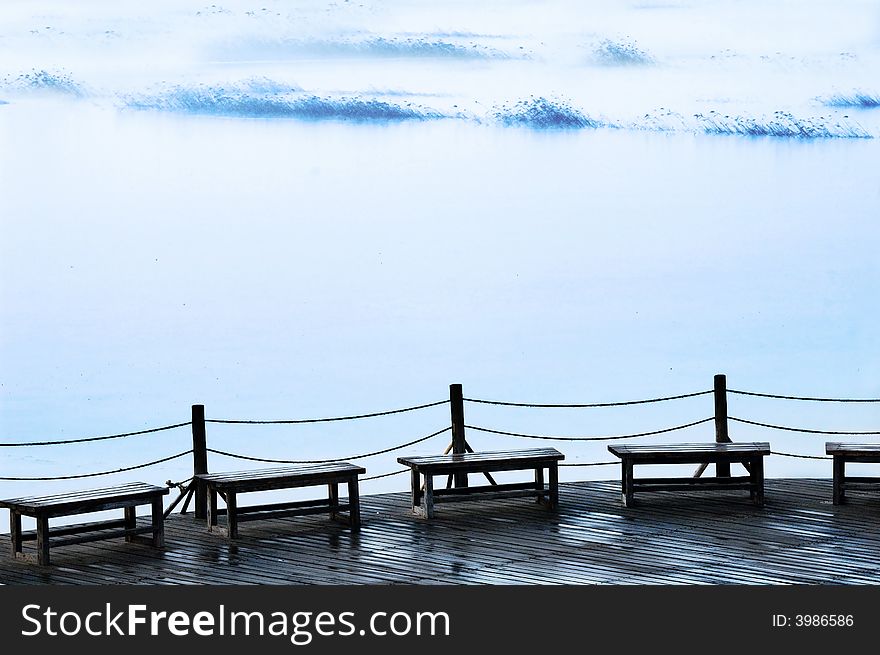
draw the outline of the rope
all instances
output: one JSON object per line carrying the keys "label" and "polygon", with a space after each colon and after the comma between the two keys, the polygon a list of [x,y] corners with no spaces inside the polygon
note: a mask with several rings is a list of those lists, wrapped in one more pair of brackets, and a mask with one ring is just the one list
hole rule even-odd
{"label": "rope", "polygon": [[849,403],[876,403],[880,402],[880,398],[872,399],[829,398],[792,396],[751,392],[731,389],[727,389],[729,393],[751,396],[779,399],[805,401],[826,402]]}
{"label": "rope", "polygon": [[815,434],[832,435],[880,435],[880,431],[835,431],[808,429],[774,425],[747,420],[733,417],[729,417],[729,420],[751,425],[768,428],[787,431]]}
{"label": "rope", "polygon": [[426,441],[447,431],[451,430],[451,425],[424,437],[396,446],[368,453],[345,457],[317,460],[284,460],[261,458],[237,454],[210,448],[206,448],[208,452],[243,460],[267,463],[290,464],[314,464],[336,462],[341,461],[362,459],[381,454],[383,454],[397,450]]}
{"label": "rope", "polygon": [[393,476],[408,472],[411,469],[407,468],[392,472],[368,477],[360,478],[360,481],[370,481]]}
{"label": "rope", "polygon": [[242,420],[220,419],[207,419],[205,423],[230,424],[301,424],[342,421],[376,417],[389,415],[413,411],[446,404],[450,400],[444,400],[400,409],[366,414],[336,417],[309,419],[287,420]]}
{"label": "rope", "polygon": [[589,467],[600,466],[615,465],[620,463],[618,462],[594,462],[590,463],[576,463],[558,464],[558,466],[563,467]]}
{"label": "rope", "polygon": [[622,406],[654,403],[687,398],[713,393],[712,390],[698,392],[643,400],[599,403],[579,404],[543,404],[514,402],[496,401],[468,398],[462,399],[468,402],[493,405],[538,408],[590,408]]}
{"label": "rope", "polygon": [[771,451],[771,454],[776,455],[794,458],[808,459],[817,460],[829,460],[833,459],[832,457],[818,456],[806,455],[787,453],[775,451]]}
{"label": "rope", "polygon": [[140,469],[166,462],[191,454],[193,450],[188,450],[178,454],[142,464],[113,470],[94,473],[51,477],[0,477],[0,481],[49,481],[68,480],[103,476]]}
{"label": "rope", "polygon": [[170,479],[165,482],[166,486],[170,488],[176,488],[182,492],[185,492],[188,488],[189,483],[193,481],[194,476],[192,476],[185,480],[178,482],[174,482]]}
{"label": "rope", "polygon": [[552,436],[535,435],[502,431],[468,425],[465,426],[466,428],[489,433],[515,437],[546,440],[569,441],[602,441],[635,438],[665,433],[679,430],[691,427],[714,420],[714,416],[704,419],[681,425],[654,431],[624,435],[610,436],[586,437]]}
{"label": "rope", "polygon": [[57,445],[108,440],[169,430],[191,425],[190,421],[187,422],[155,428],[132,432],[104,436],[61,440],[31,442],[9,443],[0,443],[0,447],[46,446],[47,445]]}

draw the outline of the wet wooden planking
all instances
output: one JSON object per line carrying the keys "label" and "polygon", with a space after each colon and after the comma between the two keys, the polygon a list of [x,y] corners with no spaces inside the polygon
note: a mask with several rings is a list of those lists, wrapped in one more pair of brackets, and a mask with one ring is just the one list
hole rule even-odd
{"label": "wet wooden planking", "polygon": [[627,509],[620,503],[619,480],[560,484],[560,511],[555,515],[536,503],[517,499],[442,505],[432,522],[411,515],[409,493],[362,496],[362,528],[358,533],[321,515],[248,522],[234,544],[206,531],[204,521],[175,514],[166,521],[166,550],[109,540],[53,549],[53,565],[43,568],[12,559],[8,542],[0,552],[0,581],[7,584],[537,584],[880,584],[880,532],[880,494],[854,490],[847,505],[831,504],[831,480],[767,480],[767,506],[754,508],[745,492],[659,492],[637,498],[636,506]]}

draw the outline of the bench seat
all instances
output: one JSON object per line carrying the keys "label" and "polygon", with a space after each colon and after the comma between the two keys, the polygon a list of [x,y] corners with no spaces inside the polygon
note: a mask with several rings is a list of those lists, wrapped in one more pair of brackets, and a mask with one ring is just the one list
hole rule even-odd
{"label": "bench seat", "polygon": [[831,455],[833,459],[833,504],[838,505],[846,502],[846,490],[848,486],[857,485],[871,485],[880,483],[880,477],[870,477],[846,476],[845,471],[846,462],[865,463],[880,463],[880,444],[870,444],[826,442],[826,454]]}
{"label": "bench seat", "polygon": [[[69,492],[43,496],[33,496],[0,500],[0,507],[10,511],[10,532],[14,557],[44,565],[50,564],[49,551],[50,546],[63,546],[123,536],[127,542],[145,542],[157,548],[164,547],[164,535],[163,496],[169,493],[168,487],[160,487],[140,482],[133,482],[118,486]],[[125,516],[122,520],[95,521],[81,525],[53,529],[49,528],[48,519],[122,508]],[[137,527],[136,506],[151,505],[152,517],[149,526]],[[33,517],[37,522],[36,533],[22,533],[21,516]],[[36,556],[23,552],[23,542],[36,540]],[[151,536],[148,540],[138,536],[149,532]]]}
{"label": "bench seat", "polygon": [[[558,462],[564,459],[564,455],[554,448],[541,448],[512,451],[492,451],[408,457],[398,457],[398,462],[411,468],[412,506],[414,512],[426,518],[434,518],[434,503],[445,501],[466,500],[476,495],[488,498],[533,496],[553,510],[558,507]],[[492,484],[475,487],[466,486],[454,488],[434,489],[433,476],[484,473]],[[496,484],[489,474],[494,471],[535,470],[534,481],[510,484]],[[544,469],[548,469],[548,485],[544,485]],[[424,488],[420,478],[424,477]]]}
{"label": "bench seat", "polygon": [[[770,454],[770,444],[765,442],[744,443],[695,443],[652,445],[609,445],[608,450],[622,460],[622,499],[625,506],[632,506],[635,491],[711,490],[726,489],[748,489],[752,499],[759,507],[764,505],[764,483],[763,458]],[[633,469],[635,464],[707,464],[742,463],[749,471],[749,475],[740,477],[720,476],[709,478],[690,477],[634,478]]]}
{"label": "bench seat", "polygon": [[[327,513],[335,520],[343,511],[348,513],[347,521],[352,528],[360,527],[360,514],[358,476],[366,472],[364,468],[346,462],[318,463],[267,469],[236,471],[197,475],[196,479],[206,487],[208,502],[207,522],[209,531],[221,532],[231,539],[238,538],[238,524],[246,521],[314,514]],[[238,494],[324,485],[328,485],[328,497],[323,499],[244,506],[238,505]],[[348,499],[344,504],[339,501],[339,483],[348,484]],[[226,513],[227,523],[225,528],[218,526],[218,517]],[[218,496],[222,496],[227,504],[225,509],[218,509]]]}

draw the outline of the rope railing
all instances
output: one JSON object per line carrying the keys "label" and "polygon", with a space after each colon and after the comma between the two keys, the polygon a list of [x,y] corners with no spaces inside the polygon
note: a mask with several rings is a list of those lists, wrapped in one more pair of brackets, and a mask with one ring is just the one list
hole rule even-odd
{"label": "rope railing", "polygon": [[192,449],[173,455],[138,465],[100,472],[62,476],[44,477],[0,477],[1,481],[52,481],[69,480],[104,476],[141,469],[156,465],[177,459],[192,454]]}
{"label": "rope railing", "polygon": [[822,402],[845,403],[880,403],[880,398],[863,398],[859,399],[851,398],[835,398],[813,397],[796,396],[775,394],[754,392],[731,389],[727,389],[729,393],[748,396],[788,400]]}
{"label": "rope railing", "polygon": [[70,439],[45,441],[19,442],[12,442],[0,443],[0,447],[18,447],[59,445],[81,443],[109,440],[165,431],[191,425],[190,421],[161,427],[104,436],[90,437]]}
{"label": "rope railing", "polygon": [[425,436],[405,443],[380,450],[351,456],[316,460],[287,460],[264,458],[238,454],[211,448],[207,448],[207,452],[221,455],[237,459],[266,463],[287,464],[316,464],[363,459],[382,454],[384,454],[424,442],[439,435],[451,430],[451,425]]}
{"label": "rope railing", "polygon": [[[193,426],[193,447],[189,450],[142,464],[98,472],[70,475],[31,477],[0,477],[0,481],[45,481],[81,479],[122,473],[160,464],[192,454],[197,474],[202,467],[206,471],[205,457],[207,452],[240,460],[274,464],[317,464],[364,459],[392,452],[422,443],[448,431],[453,431],[453,448],[463,449],[464,430],[517,438],[565,442],[602,442],[641,438],[670,433],[716,421],[716,441],[728,440],[727,421],[760,428],[806,434],[836,436],[880,436],[880,430],[852,430],[804,428],[756,421],[727,415],[727,394],[785,400],[842,403],[880,403],[880,398],[853,398],[787,395],[726,388],[726,376],[715,375],[715,389],[635,400],[580,403],[551,403],[517,402],[466,397],[461,392],[461,385],[450,385],[450,398],[401,408],[374,412],[330,417],[272,420],[250,419],[205,419],[203,405],[193,405],[193,420],[163,426],[106,435],[79,438],[0,442],[0,448],[38,447],[99,442],[157,433]],[[261,457],[208,447],[205,440],[205,424],[266,425],[301,425],[358,420],[407,413],[446,405],[452,406],[452,424],[423,437],[385,448],[344,457],[296,460]],[[577,436],[527,433],[464,424],[463,403],[507,407],[534,408],[602,408],[635,406],[679,400],[709,395],[715,393],[715,416],[661,429],[626,434]],[[826,460],[831,458],[797,453],[772,451],[773,455],[805,459]],[[567,467],[611,466],[618,462],[577,462],[559,465]],[[406,469],[368,477],[363,480],[376,480],[405,473]],[[191,480],[171,485],[182,490]]]}
{"label": "rope railing", "polygon": [[513,432],[491,429],[477,426],[467,425],[464,427],[477,431],[500,435],[521,438],[558,441],[605,441],[626,439],[644,437],[676,431],[713,421],[715,417],[711,417],[667,428],[646,432],[621,435],[607,436],[560,436],[538,435]]}
{"label": "rope railing", "polygon": [[190,477],[186,479],[181,481],[175,482],[171,480],[166,480],[165,485],[170,488],[176,488],[181,491],[187,490],[190,484],[194,479],[194,476],[190,476]]}
{"label": "rope railing", "polygon": [[322,418],[279,420],[255,420],[233,419],[206,419],[205,423],[224,424],[298,424],[321,423],[353,420],[392,415],[419,410],[442,405],[450,403],[448,399],[399,409],[356,415]]}
{"label": "rope railing", "polygon": [[605,402],[578,404],[548,404],[516,402],[500,401],[470,398],[463,398],[464,401],[473,403],[502,406],[538,408],[593,408],[612,407],[647,404],[676,400],[711,394],[712,390],[701,391],[671,396],[662,397],[640,400],[636,400],[612,402]]}
{"label": "rope railing", "polygon": [[748,420],[730,416],[729,420],[745,424],[772,429],[794,432],[825,435],[850,435],[854,436],[865,435],[880,435],[880,431],[854,431],[824,430],[812,429],[783,426]]}
{"label": "rope railing", "polygon": [[409,472],[412,469],[406,468],[395,471],[383,474],[376,475],[360,478],[360,481],[371,481],[394,476]]}
{"label": "rope railing", "polygon": [[816,460],[830,460],[834,457],[826,456],[821,456],[809,455],[797,454],[775,451],[771,451],[771,455],[775,455],[780,456],[794,458]]}

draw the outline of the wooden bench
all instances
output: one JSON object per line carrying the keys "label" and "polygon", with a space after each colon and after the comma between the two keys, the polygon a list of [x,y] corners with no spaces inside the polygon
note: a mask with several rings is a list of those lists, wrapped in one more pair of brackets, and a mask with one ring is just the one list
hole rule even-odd
{"label": "wooden bench", "polygon": [[863,485],[880,483],[880,477],[867,477],[845,476],[845,462],[872,463],[880,463],[880,444],[867,444],[826,442],[826,453],[833,456],[833,504],[838,505],[846,502],[846,490],[848,485],[858,484]]}
{"label": "wooden bench", "polygon": [[[465,500],[474,495],[479,494],[486,498],[535,496],[552,510],[558,507],[558,462],[564,458],[563,454],[552,448],[512,451],[480,452],[398,458],[398,462],[411,468],[412,506],[414,512],[427,518],[433,518],[435,502],[458,500]],[[483,486],[434,489],[433,476],[453,474],[484,473],[493,484]],[[495,484],[489,473],[500,471],[535,470],[534,482],[508,484]],[[548,469],[548,486],[544,485],[544,468]],[[420,475],[424,476],[424,489],[421,484]]]}
{"label": "wooden bench", "polygon": [[[164,522],[162,497],[168,493],[169,489],[138,482],[118,486],[49,495],[0,500],[0,507],[10,511],[10,530],[13,554],[16,558],[33,561],[40,565],[49,565],[49,546],[69,545],[124,536],[127,542],[145,542],[157,548],[164,547]],[[121,520],[95,521],[87,524],[49,529],[49,519],[80,514],[123,508],[125,517]],[[152,518],[149,526],[137,527],[136,506],[151,505]],[[21,516],[33,517],[36,521],[36,533],[22,533]],[[36,556],[23,552],[23,541],[36,540]],[[151,533],[151,537],[146,539],[137,535]]]}
{"label": "wooden bench", "polygon": [[[769,443],[763,442],[747,443],[710,443],[659,445],[612,445],[607,447],[610,452],[622,459],[622,499],[625,506],[632,506],[635,491],[747,489],[756,505],[764,506],[764,485],[763,458],[771,453]],[[635,464],[684,464],[743,463],[751,473],[747,476],[735,477],[640,478],[634,480],[633,469]]]}
{"label": "wooden bench", "polygon": [[[219,531],[231,539],[238,538],[238,523],[247,521],[314,514],[327,513],[335,520],[341,512],[348,512],[348,524],[354,528],[360,527],[360,515],[358,475],[366,472],[364,468],[345,462],[302,465],[279,468],[196,475],[197,479],[205,484],[208,496],[207,522],[209,531]],[[237,494],[324,485],[328,485],[328,498],[310,500],[239,507]],[[348,503],[340,503],[338,487],[340,483],[348,484]],[[224,513],[227,517],[226,529],[218,526],[218,516]],[[218,495],[222,495],[226,504],[225,510],[218,509]]]}

